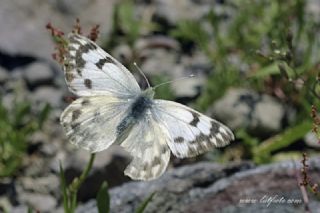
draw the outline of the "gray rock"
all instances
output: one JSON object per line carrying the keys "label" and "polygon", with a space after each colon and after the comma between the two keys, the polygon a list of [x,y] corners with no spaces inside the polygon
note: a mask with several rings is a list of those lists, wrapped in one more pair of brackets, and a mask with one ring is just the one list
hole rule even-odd
{"label": "gray rock", "polygon": [[212,1],[203,1],[198,3],[200,4],[196,4],[195,1],[189,0],[178,1],[164,0],[156,0],[154,1],[155,11],[155,16],[168,21],[171,24],[177,24],[178,21],[185,20],[197,20],[204,16],[210,9],[212,4]]}
{"label": "gray rock", "polygon": [[126,44],[124,44],[117,46],[112,52],[112,56],[119,60],[119,62],[123,63],[124,65],[130,63],[128,62],[132,62],[133,58],[133,53],[130,47]]}
{"label": "gray rock", "polygon": [[[95,161],[88,177],[79,192],[78,197],[79,201],[84,201],[96,196],[97,192],[101,185],[104,180],[107,180],[109,187],[116,186],[128,181],[130,179],[125,176],[123,172],[125,168],[131,159],[128,153],[124,151],[121,147],[117,146],[112,146],[105,151],[96,153]],[[85,166],[89,161],[90,153],[84,150],[79,149],[66,158],[66,162],[62,163],[65,169],[65,174],[66,178],[69,182],[75,177],[80,175],[83,170]]]}
{"label": "gray rock", "polygon": [[60,90],[53,87],[47,86],[40,86],[42,87],[38,87],[34,92],[32,98],[34,102],[42,104],[44,103],[48,103],[53,107],[57,107],[61,105],[63,98],[63,92]]}
{"label": "gray rock", "polygon": [[24,71],[24,76],[27,81],[31,87],[35,87],[40,85],[43,84],[49,84],[53,82],[53,80],[54,76],[52,71],[48,65],[49,64],[47,64],[40,62],[35,62],[26,67]]}
{"label": "gray rock", "polygon": [[60,183],[59,177],[56,175],[50,174],[50,175],[42,177],[33,178],[29,177],[23,177],[19,178],[18,182],[20,183],[23,189],[23,191],[27,191],[32,192],[43,194],[52,194],[57,192],[58,189],[60,191],[59,187]]}
{"label": "gray rock", "polygon": [[[147,75],[152,76],[164,76],[168,78],[168,80],[173,80],[181,78],[185,78],[184,80],[176,81],[166,86],[171,87],[175,96],[179,98],[192,98],[199,94],[201,88],[205,82],[205,74],[208,70],[208,64],[202,60],[205,58],[198,57],[202,59],[197,62],[191,57],[182,57],[181,61],[178,62],[178,53],[175,51],[163,48],[155,48],[153,49],[144,49],[141,54],[145,56],[145,58],[141,68]],[[188,78],[187,77],[192,74],[195,76],[192,78]]]}
{"label": "gray rock", "polygon": [[28,206],[24,205],[20,205],[18,206],[17,206],[11,209],[10,212],[13,213],[24,213],[28,212]]}
{"label": "gray rock", "polygon": [[172,72],[172,68],[176,65],[177,58],[178,56],[176,52],[164,49],[165,48],[155,48],[153,49],[145,49],[141,54],[146,56],[145,60],[144,61],[141,66],[141,68],[145,74],[153,76],[158,75],[165,75],[170,76],[174,75],[181,76],[181,73],[176,73]]}
{"label": "gray rock", "polygon": [[[181,98],[181,97],[185,98],[186,97],[190,98],[194,97],[198,94],[200,93],[200,88],[204,85],[205,81],[205,77],[199,74],[195,74],[194,77],[188,78],[174,82],[171,84],[170,85],[174,92],[175,96]],[[183,66],[180,66],[178,65],[173,68],[174,72],[179,73],[183,73],[188,70],[186,70]],[[186,77],[189,75],[185,74],[184,76],[179,76],[182,77]],[[179,77],[175,78],[176,80]],[[174,79],[174,78],[172,79],[173,81]],[[192,72],[191,70],[190,73]]]}
{"label": "gray rock", "polygon": [[305,135],[304,140],[307,146],[308,145],[310,147],[314,148],[318,148],[319,150],[320,146],[320,140],[317,135],[318,134],[314,134],[316,133],[309,131],[311,132],[309,132]]}
{"label": "gray rock", "polygon": [[31,193],[25,192],[19,195],[22,203],[24,203],[31,207],[33,209],[42,212],[52,212],[52,210],[56,207],[57,203],[56,199],[53,197],[47,194]]}
{"label": "gray rock", "polygon": [[195,77],[185,79],[180,81],[177,81],[171,84],[174,92],[177,97],[189,98],[193,98],[200,93],[201,89],[204,85],[206,81],[207,75],[212,69],[211,61],[208,58],[208,57],[198,51],[197,51],[191,56],[182,56],[179,64],[172,68],[174,73],[180,74],[175,76],[171,79],[173,80],[178,78],[190,76],[191,74]]}
{"label": "gray rock", "polygon": [[[111,212],[123,212],[121,213],[133,212],[141,202],[153,192],[157,192],[145,210],[146,213],[157,212],[162,213],[199,212],[203,213],[220,212],[239,212],[243,213],[248,212],[274,212],[278,213],[287,212],[294,213],[303,212],[305,207],[296,175],[299,171],[300,162],[288,161],[284,162],[255,167],[251,164],[247,162],[232,164],[226,166],[213,163],[204,162],[182,167],[168,172],[157,180],[146,182],[134,182],[128,183],[110,190],[111,204]],[[308,161],[309,166],[309,175],[316,179],[320,179],[320,158],[313,158]],[[95,201],[91,201],[77,209],[78,213],[88,212],[93,213],[97,213]],[[320,209],[320,203],[314,196],[309,196],[309,205],[314,209]],[[282,196],[286,203],[278,204],[275,200],[268,205],[267,200],[274,198],[280,199]],[[245,203],[245,199],[252,200],[256,200],[255,204]],[[289,199],[295,200],[297,204],[289,204]]]}
{"label": "gray rock", "polygon": [[0,66],[0,83],[4,83],[8,80],[9,76],[8,72],[4,68]]}
{"label": "gray rock", "polygon": [[167,36],[161,35],[154,35],[145,38],[141,38],[136,41],[134,45],[134,49],[138,52],[139,52],[145,49],[156,48],[162,48],[169,49],[177,51],[181,50],[180,49],[180,45],[177,40],[174,39]]}
{"label": "gray rock", "polygon": [[92,25],[99,24],[101,26],[100,30],[102,35],[105,36],[109,33],[112,26],[112,14],[115,1],[113,0],[108,1],[102,0],[91,1],[87,0],[78,1],[74,0],[62,1],[52,1],[54,0],[40,2],[36,0],[27,0],[23,1],[15,0],[10,1],[0,1],[0,25],[2,29],[0,33],[0,49],[9,54],[16,55],[25,55],[36,56],[42,58],[46,58],[51,60],[51,54],[53,51],[53,43],[50,37],[50,33],[45,28],[48,22],[52,22],[54,26],[66,31],[66,33],[71,32],[72,27],[75,23],[75,18],[79,17],[81,21],[81,26],[83,26],[83,30],[86,35]]}
{"label": "gray rock", "polygon": [[[286,111],[281,103],[272,97],[267,95],[261,95],[251,90],[243,89],[239,88],[237,89],[232,89],[228,90],[224,96],[219,100],[215,102],[213,106],[210,110],[210,114],[214,117],[220,120],[233,129],[242,128],[246,128],[250,131],[257,135],[266,135],[274,133],[280,131],[282,127],[282,123],[285,119],[289,119],[286,116]],[[290,108],[287,108],[289,112]]]}

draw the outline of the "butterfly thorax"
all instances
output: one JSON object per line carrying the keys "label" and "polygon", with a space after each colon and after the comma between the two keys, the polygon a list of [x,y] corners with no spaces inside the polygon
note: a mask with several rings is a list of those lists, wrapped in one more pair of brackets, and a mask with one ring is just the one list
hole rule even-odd
{"label": "butterfly thorax", "polygon": [[[133,117],[135,119],[139,119],[144,116],[144,115],[152,106],[153,102],[153,94],[147,93],[146,94],[145,91],[141,93],[142,94],[135,99],[134,99],[132,104],[130,108],[129,116]],[[152,96],[150,96],[151,94]]]}
{"label": "butterfly thorax", "polygon": [[154,92],[153,88],[149,88],[145,90],[140,94],[140,95],[133,99],[130,107],[129,107],[127,116],[123,118],[117,127],[117,130],[118,138],[121,138],[121,140],[125,139],[126,136],[129,131],[133,126],[136,123],[141,119],[145,117],[145,114],[149,112],[153,104],[153,100]]}

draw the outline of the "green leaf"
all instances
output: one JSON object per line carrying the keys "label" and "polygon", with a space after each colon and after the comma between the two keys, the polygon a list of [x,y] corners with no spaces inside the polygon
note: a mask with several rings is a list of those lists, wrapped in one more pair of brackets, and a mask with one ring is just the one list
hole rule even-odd
{"label": "green leaf", "polygon": [[31,207],[28,207],[28,213],[33,213],[34,212]]}
{"label": "green leaf", "polygon": [[256,72],[254,73],[250,76],[248,77],[257,78],[259,79],[267,77],[271,75],[279,75],[280,73],[280,71],[278,67],[278,63],[276,62],[273,63],[267,66],[262,68]]}
{"label": "green leaf", "polygon": [[49,104],[45,104],[45,105],[41,111],[39,115],[38,122],[38,126],[41,128],[42,127],[45,120],[47,120],[48,117],[51,110],[51,106]]}
{"label": "green leaf", "polygon": [[64,210],[65,212],[69,212],[69,204],[68,206],[69,201],[68,197],[66,181],[64,172],[61,162],[59,162],[60,173],[60,177],[61,189],[63,193],[63,202]]}
{"label": "green leaf", "polygon": [[118,18],[121,29],[128,35],[129,42],[131,43],[131,46],[135,40],[139,37],[140,29],[141,22],[137,21],[134,15],[134,6],[132,1],[126,1],[120,5],[117,9],[118,9]]}
{"label": "green leaf", "polygon": [[291,127],[284,131],[266,140],[253,150],[254,156],[254,161],[259,164],[268,162],[271,160],[270,155],[271,157],[271,153],[286,147],[292,144],[302,137],[308,132],[311,130],[312,126],[312,122],[308,120],[307,120],[300,123],[293,127]]}
{"label": "green leaf", "polygon": [[108,191],[108,186],[106,181],[104,181],[101,186],[99,190],[96,198],[98,211],[100,213],[109,213],[110,209],[110,199]]}
{"label": "green leaf", "polygon": [[152,199],[156,193],[157,192],[153,192],[148,198],[144,200],[136,210],[135,213],[143,213],[148,204]]}

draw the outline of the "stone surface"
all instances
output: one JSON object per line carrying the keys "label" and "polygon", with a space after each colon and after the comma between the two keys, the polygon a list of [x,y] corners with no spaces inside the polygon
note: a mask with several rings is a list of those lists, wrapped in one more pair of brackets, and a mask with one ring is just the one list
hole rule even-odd
{"label": "stone surface", "polygon": [[31,193],[24,192],[23,194],[19,195],[22,203],[26,203],[28,205],[33,209],[42,212],[52,212],[52,210],[56,207],[57,203],[56,199],[53,197],[47,194]]}
{"label": "stone surface", "polygon": [[[122,149],[121,147],[117,146],[112,146],[104,151],[96,153],[95,160],[91,171],[88,177],[84,183],[82,189],[79,190],[78,198],[80,201],[84,201],[90,198],[95,197],[103,181],[106,180],[110,188],[128,181],[130,179],[126,176],[124,176],[123,172],[130,160],[129,154]],[[70,182],[74,177],[79,176],[89,161],[90,153],[84,150],[78,149],[80,150],[75,151],[65,159],[68,162],[64,162],[63,165],[65,169],[65,175],[68,182]]]}
{"label": "stone surface", "polygon": [[3,83],[7,81],[9,77],[9,74],[8,74],[7,70],[6,70],[2,67],[0,65],[0,83]]}
{"label": "stone surface", "polygon": [[315,148],[319,149],[320,147],[320,139],[318,137],[314,132],[311,131],[309,132],[305,135],[304,140],[307,146],[314,148]]}
{"label": "stone surface", "polygon": [[178,57],[176,52],[164,49],[165,48],[156,48],[152,49],[148,49],[144,51],[143,55],[147,56],[146,57],[143,62],[141,66],[141,69],[148,75],[154,76],[157,75],[165,75],[170,76],[174,75],[181,76],[181,73],[178,73],[172,72],[172,66],[173,68],[176,64],[177,58]]}
{"label": "stone surface", "polygon": [[[300,161],[287,161],[258,167],[246,162],[235,164],[231,164],[227,166],[206,162],[199,163],[189,166],[185,166],[168,172],[157,180],[146,182],[134,182],[128,183],[110,190],[111,202],[111,212],[120,212],[125,213],[133,212],[141,202],[153,192],[157,193],[148,205],[145,212],[149,213],[154,212],[165,213],[199,212],[203,213],[220,212],[239,212],[243,213],[248,212],[274,212],[279,213],[286,212],[295,213],[302,212],[305,207],[296,175],[299,173]],[[309,161],[309,175],[315,180],[319,180],[320,176],[320,158],[314,158]],[[88,212],[93,213],[97,212],[94,199],[86,204],[78,208],[78,213]],[[320,202],[309,193],[309,205],[312,210],[320,209]],[[268,205],[268,200],[279,198],[286,199],[286,203],[278,204],[275,200]],[[244,199],[256,200],[256,204],[244,203]],[[298,204],[291,204],[287,203],[289,199],[294,199]]]}
{"label": "stone surface", "polygon": [[92,25],[100,24],[102,35],[105,36],[110,32],[112,19],[111,18],[114,4],[116,0],[98,0],[94,1],[84,0],[51,1],[28,0],[23,1],[17,0],[13,0],[11,1],[0,1],[0,24],[1,28],[0,37],[0,49],[10,55],[25,55],[51,59],[51,54],[53,51],[53,44],[51,40],[50,35],[45,28],[48,22],[67,32],[70,32],[75,22],[75,18],[80,18],[81,24],[87,33]]}
{"label": "stone surface", "polygon": [[178,21],[185,20],[197,20],[199,19],[210,10],[210,5],[212,5],[212,2],[208,1],[198,1],[198,5],[196,1],[188,0],[178,0],[174,1],[168,0],[155,0],[154,5],[156,8],[155,12],[155,16],[160,18],[161,19],[165,20],[171,24],[177,24]]}
{"label": "stone surface", "polygon": [[26,67],[23,71],[24,76],[26,80],[31,87],[34,87],[45,84],[50,84],[53,82],[53,78],[54,78],[53,72],[50,68],[48,64],[39,62],[35,62]]}
{"label": "stone surface", "polygon": [[50,174],[50,175],[42,177],[35,178],[29,177],[23,177],[19,179],[19,181],[24,190],[25,191],[34,192],[44,194],[56,194],[56,193],[58,189],[60,193],[60,181],[58,176],[53,174]]}
{"label": "stone surface", "polygon": [[220,100],[216,101],[211,109],[209,114],[217,119],[222,121],[233,129],[246,128],[250,131],[256,135],[266,135],[274,133],[280,131],[282,127],[282,122],[287,119],[286,114],[287,116],[284,106],[278,101],[272,97],[267,95],[260,95],[254,91],[240,88],[228,90],[224,96]]}
{"label": "stone surface", "polygon": [[55,107],[60,106],[63,98],[63,92],[60,90],[50,86],[41,86],[36,89],[33,94],[32,99],[35,103],[43,104],[44,103],[48,103],[52,106]]}

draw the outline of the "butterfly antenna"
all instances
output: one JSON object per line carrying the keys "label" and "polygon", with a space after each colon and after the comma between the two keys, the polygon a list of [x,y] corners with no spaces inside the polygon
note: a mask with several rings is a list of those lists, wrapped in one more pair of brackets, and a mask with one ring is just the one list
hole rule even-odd
{"label": "butterfly antenna", "polygon": [[190,78],[195,77],[194,73],[193,75],[192,73],[191,75],[183,77],[169,81],[161,83],[155,86],[154,89],[160,86],[174,82]]}
{"label": "butterfly antenna", "polygon": [[140,73],[145,79],[147,83],[149,89],[151,87],[149,82],[146,76],[143,72],[139,67],[136,62],[133,63],[134,65]]}

